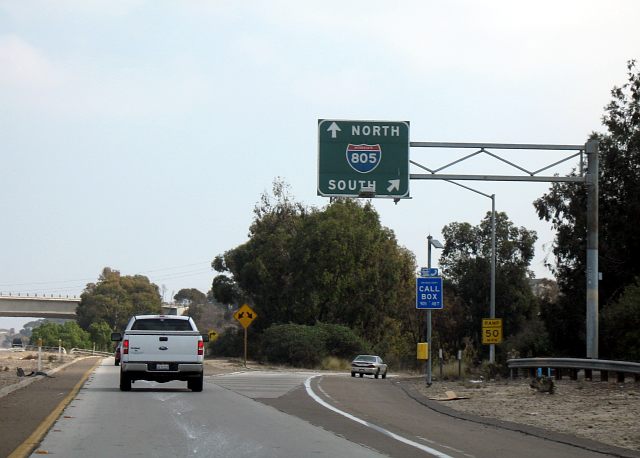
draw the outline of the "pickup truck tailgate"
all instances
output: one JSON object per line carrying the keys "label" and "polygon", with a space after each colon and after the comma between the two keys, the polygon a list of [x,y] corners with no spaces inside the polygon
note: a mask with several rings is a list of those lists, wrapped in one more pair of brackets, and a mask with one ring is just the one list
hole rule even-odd
{"label": "pickup truck tailgate", "polygon": [[199,332],[146,331],[130,331],[126,332],[129,340],[129,347],[128,362],[158,362],[170,360],[176,362],[202,362],[204,356],[198,356],[198,339],[194,339],[194,336],[200,336]]}

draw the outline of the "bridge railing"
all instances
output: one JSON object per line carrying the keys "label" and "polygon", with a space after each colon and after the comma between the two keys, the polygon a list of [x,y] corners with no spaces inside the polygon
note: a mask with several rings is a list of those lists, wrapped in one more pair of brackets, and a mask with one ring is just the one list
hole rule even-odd
{"label": "bridge railing", "polygon": [[568,373],[569,377],[573,380],[577,380],[579,371],[583,369],[585,378],[592,381],[593,375],[593,371],[599,371],[601,381],[608,381],[609,373],[611,372],[616,373],[618,383],[623,383],[625,379],[625,374],[633,375],[636,382],[640,382],[640,363],[635,362],[608,360],[592,359],[570,358],[519,358],[506,360],[508,368],[509,366],[511,378],[518,375],[519,369],[524,369],[528,370],[530,376],[535,376],[538,369],[544,369],[553,370],[556,379],[559,380],[563,377],[563,371]]}
{"label": "bridge railing", "polygon": [[109,356],[113,356],[115,352],[106,352],[94,350],[81,349],[77,348],[72,348],[70,351],[71,354],[76,354],[87,355],[94,356],[92,355],[104,356],[108,357]]}
{"label": "bridge railing", "polygon": [[[49,353],[57,353],[60,351],[63,355],[70,354],[76,354],[94,356],[92,355],[105,356],[113,356],[114,352],[107,352],[89,349],[73,348],[68,351],[63,347],[57,347],[59,346],[51,347],[40,347],[32,345],[27,345],[19,348],[20,350],[24,349],[26,351],[38,351],[40,348],[42,352]],[[16,350],[16,347],[11,350]]]}

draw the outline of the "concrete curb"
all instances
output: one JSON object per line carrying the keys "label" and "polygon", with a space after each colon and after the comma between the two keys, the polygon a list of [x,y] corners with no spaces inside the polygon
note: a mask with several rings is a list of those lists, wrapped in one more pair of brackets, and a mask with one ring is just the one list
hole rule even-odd
{"label": "concrete curb", "polygon": [[[1,398],[17,390],[27,386],[36,381],[46,377],[39,375],[36,376],[28,377],[23,380],[19,382],[5,387],[0,390],[0,398]],[[47,373],[51,375],[61,370],[78,361],[91,357],[92,356],[83,356],[74,359],[63,364],[55,368]]]}
{"label": "concrete curb", "polygon": [[542,429],[537,427],[474,415],[461,412],[443,405],[442,402],[430,400],[417,390],[413,385],[415,381],[407,378],[392,382],[399,386],[408,396],[417,402],[436,412],[453,418],[521,433],[595,452],[606,454],[612,456],[623,458],[636,458],[640,457],[640,453],[630,449],[626,449],[570,435]]}

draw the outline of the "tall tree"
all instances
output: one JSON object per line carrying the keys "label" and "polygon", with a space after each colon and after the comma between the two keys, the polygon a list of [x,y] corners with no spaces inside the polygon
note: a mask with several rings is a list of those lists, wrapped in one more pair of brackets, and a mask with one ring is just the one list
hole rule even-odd
{"label": "tall tree", "polygon": [[204,311],[204,308],[207,303],[207,296],[196,288],[183,288],[174,297],[175,301],[189,307],[189,315],[197,324],[200,319]]}
{"label": "tall tree", "polygon": [[[445,226],[442,231],[446,243],[439,262],[453,295],[449,295],[447,316],[457,324],[456,328],[449,330],[450,335],[445,335],[446,330],[452,327],[452,322],[446,323],[438,328],[441,341],[460,346],[462,337],[469,337],[477,347],[480,342],[481,319],[489,317],[490,305],[491,226],[491,211],[478,226],[455,222]],[[505,336],[515,335],[521,331],[535,309],[536,301],[528,282],[532,275],[528,268],[534,254],[534,244],[537,238],[536,233],[523,227],[516,227],[504,212],[496,212],[496,316],[502,318]]]}
{"label": "tall tree", "polygon": [[[628,81],[621,87],[614,87],[611,92],[612,100],[606,107],[602,120],[608,133],[592,133],[591,138],[599,141],[599,270],[604,274],[599,286],[599,299],[601,310],[605,310],[608,304],[617,300],[624,289],[640,272],[640,232],[633,229],[640,226],[640,76],[634,60],[628,63]],[[583,356],[585,341],[586,204],[586,187],[565,183],[554,183],[549,192],[533,202],[540,218],[550,222],[557,232],[553,250],[556,262],[551,267],[557,279],[561,294],[557,303],[542,311],[553,342],[559,353],[574,356]],[[600,348],[603,355],[607,355],[610,350],[606,345]]]}
{"label": "tall tree", "polygon": [[[229,291],[233,280],[234,287],[250,300],[261,319],[254,322],[257,329],[263,329],[274,323],[313,324],[317,321],[347,325],[357,330],[359,334],[375,342],[384,334],[384,316],[405,321],[407,315],[416,312],[411,307],[413,299],[415,262],[411,253],[398,246],[393,232],[381,226],[377,212],[370,204],[363,205],[353,200],[337,200],[322,210],[308,209],[297,203],[286,193],[286,187],[279,184],[274,187],[274,196],[263,196],[255,211],[256,217],[250,229],[250,239],[244,244],[217,257],[212,264],[215,269],[230,275],[218,281],[219,291]],[[215,296],[221,302],[226,302],[221,296]]]}
{"label": "tall tree", "polygon": [[123,329],[132,315],[146,313],[161,313],[161,299],[158,286],[150,282],[146,276],[139,275],[129,276],[122,276],[119,271],[105,267],[102,272],[97,283],[88,283],[82,295],[77,310],[78,322],[83,329],[88,330],[93,322],[105,321],[114,330]]}

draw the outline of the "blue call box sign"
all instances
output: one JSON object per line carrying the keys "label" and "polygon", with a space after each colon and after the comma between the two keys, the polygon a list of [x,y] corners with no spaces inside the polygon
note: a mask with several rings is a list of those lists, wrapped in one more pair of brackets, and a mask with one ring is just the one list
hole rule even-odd
{"label": "blue call box sign", "polygon": [[416,280],[416,309],[443,309],[442,283],[442,277],[418,277]]}

